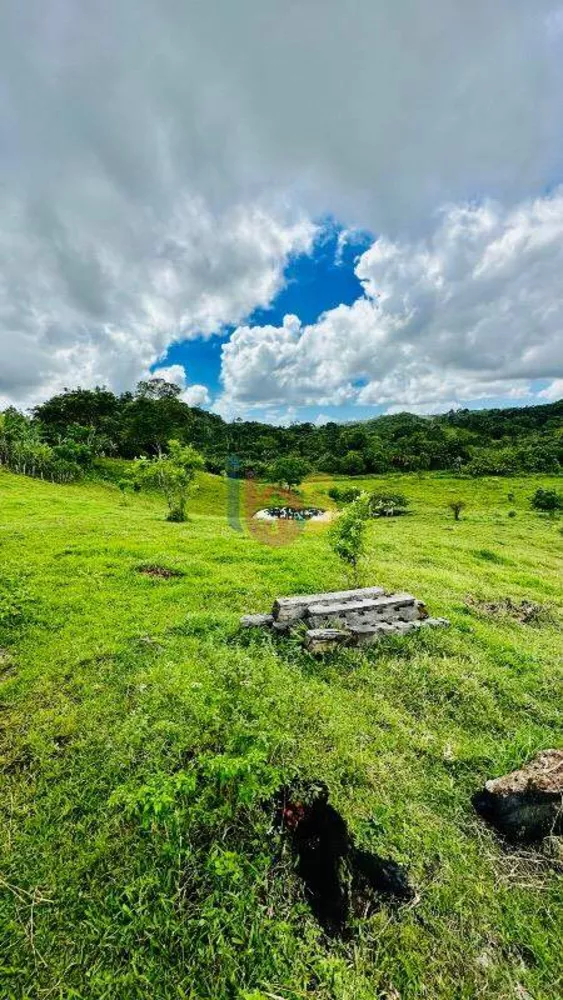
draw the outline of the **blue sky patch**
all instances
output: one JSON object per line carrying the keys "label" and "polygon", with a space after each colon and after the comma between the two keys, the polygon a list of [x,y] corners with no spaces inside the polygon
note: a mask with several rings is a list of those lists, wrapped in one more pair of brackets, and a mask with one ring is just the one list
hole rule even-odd
{"label": "blue sky patch", "polygon": [[[362,294],[362,287],[355,274],[355,261],[373,242],[373,235],[360,230],[347,231],[345,239],[343,228],[331,219],[324,219],[311,254],[299,254],[290,258],[285,271],[283,287],[268,309],[257,309],[244,321],[248,325],[262,326],[266,325],[281,326],[285,314],[296,314],[304,325],[314,323],[322,313],[341,304],[349,305]],[[206,384],[213,397],[221,390],[219,380],[222,344],[230,338],[234,328],[225,328],[222,333],[207,340],[201,338],[172,345],[163,360],[159,361],[154,368],[177,364],[184,365],[190,383]]]}

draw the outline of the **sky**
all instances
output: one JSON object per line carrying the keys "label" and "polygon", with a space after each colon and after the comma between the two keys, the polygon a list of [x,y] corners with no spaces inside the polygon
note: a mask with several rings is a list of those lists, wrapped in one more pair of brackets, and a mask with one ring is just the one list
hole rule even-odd
{"label": "sky", "polygon": [[470,5],[443,0],[243,0],[52,0],[0,5],[0,405],[30,407],[65,387],[105,385],[121,393],[152,373],[178,382],[186,401],[224,415],[278,422],[348,420],[403,410],[429,414],[460,406],[529,405],[563,397],[563,6],[548,0],[475,0]]}

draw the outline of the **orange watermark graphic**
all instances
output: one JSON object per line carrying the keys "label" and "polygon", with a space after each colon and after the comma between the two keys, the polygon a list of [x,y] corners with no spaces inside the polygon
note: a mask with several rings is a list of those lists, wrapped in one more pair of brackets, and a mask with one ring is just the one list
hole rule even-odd
{"label": "orange watermark graphic", "polygon": [[[258,541],[273,547],[279,547],[289,544],[295,540],[304,527],[305,519],[296,513],[305,508],[302,500],[297,493],[284,488],[259,482],[252,475],[240,476],[240,462],[236,456],[230,456],[227,463],[228,485],[228,520],[232,529],[241,533],[246,532]],[[269,509],[279,512],[278,516],[266,516]]]}

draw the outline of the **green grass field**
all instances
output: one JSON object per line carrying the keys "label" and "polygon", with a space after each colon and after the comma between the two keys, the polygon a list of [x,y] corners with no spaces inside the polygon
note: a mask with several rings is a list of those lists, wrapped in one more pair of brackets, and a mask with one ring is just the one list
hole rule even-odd
{"label": "green grass field", "polygon": [[[474,1000],[558,1000],[563,994],[563,898],[561,873],[538,852],[508,851],[473,812],[469,797],[488,778],[520,765],[539,749],[562,745],[562,520],[532,513],[528,501],[536,486],[554,484],[546,477],[468,481],[433,475],[377,478],[377,486],[398,488],[411,499],[411,516],[372,522],[362,582],[415,592],[434,614],[450,617],[452,628],[386,641],[377,650],[340,652],[318,662],[302,651],[297,641],[239,632],[238,617],[245,612],[266,611],[276,595],[341,588],[347,582],[327,543],[326,526],[309,525],[286,544],[273,544],[227,523],[228,489],[224,480],[203,475],[188,524],[166,524],[161,500],[135,494],[124,504],[116,487],[100,484],[55,486],[0,472],[0,997],[4,1000],[302,1000]],[[309,910],[288,849],[272,830],[272,814],[263,804],[280,785],[294,778],[324,780],[359,844],[405,864],[418,893],[415,905],[381,909],[343,941],[326,939]],[[466,599],[531,599],[546,607],[544,618],[531,626],[466,605]],[[317,478],[303,486],[306,499],[326,506],[329,482]],[[138,572],[144,564],[160,564],[181,574],[164,580]],[[458,495],[468,504],[458,524],[445,504]]]}

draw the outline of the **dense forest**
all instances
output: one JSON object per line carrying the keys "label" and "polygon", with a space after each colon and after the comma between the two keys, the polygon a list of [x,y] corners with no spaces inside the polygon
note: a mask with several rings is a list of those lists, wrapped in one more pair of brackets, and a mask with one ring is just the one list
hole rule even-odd
{"label": "dense forest", "polygon": [[450,470],[469,475],[508,475],[518,472],[559,472],[563,466],[563,401],[533,407],[486,410],[459,410],[432,417],[401,413],[360,422],[323,424],[297,423],[285,428],[253,421],[226,422],[219,416],[183,403],[179,387],[158,378],[140,382],[135,391],[117,395],[105,388],[66,390],[36,407],[28,416],[12,408],[0,413],[0,463],[16,471],[64,482],[80,477],[101,458],[151,456],[165,450],[170,439],[194,446],[203,455],[208,472],[268,478],[268,470],[279,457],[299,457],[311,471],[348,475],[374,474],[395,471]]}

